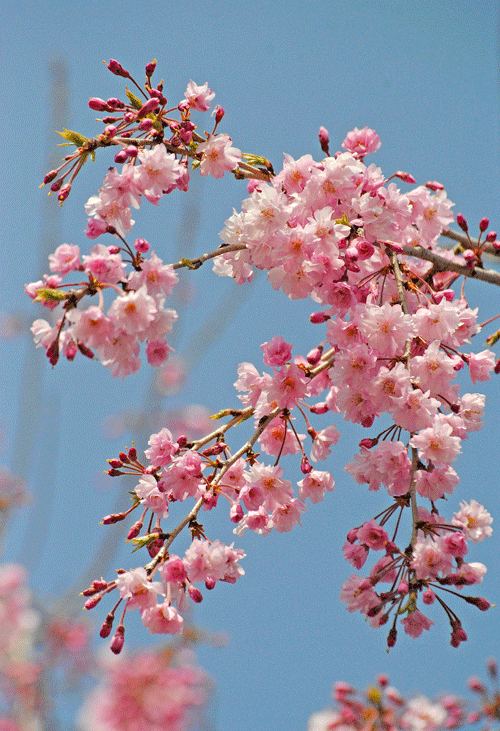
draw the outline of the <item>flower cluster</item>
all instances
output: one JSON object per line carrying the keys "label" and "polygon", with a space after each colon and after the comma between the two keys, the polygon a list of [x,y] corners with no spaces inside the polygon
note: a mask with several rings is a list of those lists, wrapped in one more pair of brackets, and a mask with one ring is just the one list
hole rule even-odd
{"label": "flower cluster", "polygon": [[496,688],[490,693],[485,683],[476,677],[471,677],[468,682],[469,690],[477,695],[478,703],[472,706],[463,699],[450,694],[443,695],[439,700],[433,701],[423,695],[407,699],[391,684],[387,675],[379,675],[376,683],[363,694],[359,693],[354,687],[344,682],[334,683],[332,694],[335,706],[313,714],[309,719],[307,731],[328,731],[339,728],[349,731],[364,731],[368,728],[374,731],[435,731],[447,729],[458,729],[483,720],[483,729],[498,728],[500,697],[497,686],[498,670],[496,661],[490,660],[487,667],[489,677]]}
{"label": "flower cluster", "polygon": [[[153,632],[180,632],[185,600],[202,598],[194,583],[202,580],[209,589],[219,580],[234,582],[242,572],[238,564],[243,552],[207,538],[198,517],[225,502],[237,536],[249,529],[266,536],[270,530],[287,531],[299,524],[307,499],[317,504],[334,485],[334,476],[311,465],[328,457],[340,434],[334,423],[316,431],[308,414],[338,416],[372,430],[380,417],[390,424],[361,440],[359,453],[344,467],[358,484],[387,491],[391,506],[349,532],[343,554],[359,571],[372,551],[381,551],[367,577],[355,575],[343,585],[342,596],[351,611],[359,610],[378,628],[394,617],[387,640],[390,647],[396,642],[398,620],[408,635],[418,636],[433,623],[420,609],[437,601],[449,618],[453,647],[467,638],[458,617],[443,599],[444,594],[459,596],[483,610],[490,606],[486,599],[461,595],[462,587],[480,584],[486,568],[466,560],[468,545],[490,535],[491,515],[473,500],[449,518],[439,512],[438,502],[455,491],[460,480],[453,466],[465,440],[482,426],[484,398],[480,393],[462,393],[455,377],[464,370],[474,385],[500,370],[490,349],[474,353],[469,342],[482,329],[462,290],[458,297],[451,286],[459,275],[483,277],[482,252],[500,247],[487,219],[480,221],[478,240],[471,240],[465,218],[457,216],[459,248],[445,251],[438,242],[453,220],[452,203],[437,181],[402,192],[395,181],[414,187],[415,178],[401,170],[387,178],[375,164],[366,165],[365,158],[381,145],[375,130],[355,128],[343,141],[344,150],[330,156],[328,133],[323,127],[318,138],[326,158],[316,162],[310,154],[295,160],[287,155],[277,176],[264,158],[242,156],[226,134],[214,134],[225,112],[216,106],[214,131],[201,139],[190,121],[191,111],[206,111],[214,93],[191,82],[177,110],[182,120],[172,120],[161,86],[151,87],[152,67],[146,67],[145,103],[127,94],[129,102],[91,100],[92,108],[120,112],[97,141],[80,145],[79,160],[101,146],[121,145],[116,161],[124,164],[121,174],[111,168],[100,191],[87,205],[89,238],[110,232],[124,244],[118,248],[98,245],[81,261],[76,247],[60,247],[51,258],[52,275],[28,287],[29,293],[50,308],[62,301],[64,313],[53,328],[44,321],[34,323],[35,338],[55,363],[61,347],[70,360],[78,349],[88,355],[94,351],[113,374],[124,376],[138,368],[139,342],[146,342],[149,363],[163,364],[169,349],[165,338],[176,316],[163,305],[177,279],[173,267],[165,266],[156,255],[143,259],[149,244],[138,238],[134,250],[124,241],[132,226],[131,212],[144,197],[155,205],[164,193],[188,187],[189,165],[217,178],[229,171],[250,179],[243,207],[226,221],[218,250],[175,265],[196,268],[210,258],[218,275],[232,277],[240,284],[252,280],[254,269],[267,270],[270,284],[293,300],[310,297],[317,310],[309,319],[322,329],[321,341],[306,356],[292,355],[292,346],[277,335],[261,346],[269,372],[260,373],[252,363],[240,364],[236,385],[244,409],[223,409],[216,417],[231,417],[223,426],[194,443],[165,429],[151,436],[144,465],[133,448],[110,462],[110,475],[133,474],[137,479],[131,509],[103,520],[116,523],[138,508],[144,511],[127,536],[149,552],[151,560],[145,567],[120,572],[115,582],[96,581],[85,593],[89,609],[115,588],[121,597],[100,631],[109,636],[117,606],[123,601],[124,613],[110,645],[118,653],[123,644],[125,610],[139,608],[144,624]],[[247,419],[254,419],[253,435],[239,450],[228,447],[228,431]],[[164,531],[160,521],[171,520],[171,504],[190,500],[194,505],[177,527]],[[285,454],[299,457],[301,478],[295,489],[279,462]],[[170,552],[171,543],[186,526],[191,531],[192,543],[182,559]],[[85,271],[89,281],[65,295],[60,278],[73,271]],[[83,311],[77,307],[85,295],[99,294],[101,305]],[[119,292],[105,316],[102,301],[104,288]],[[115,75],[133,79],[116,61],[107,66]],[[255,444],[276,461],[267,465],[254,450]],[[127,251],[133,271],[127,275],[121,253]],[[394,516],[396,525],[390,534],[387,523]],[[403,514],[411,527],[406,536]]]}
{"label": "flower cluster", "polygon": [[[96,355],[114,376],[123,378],[140,369],[140,342],[146,342],[146,354],[149,365],[158,366],[165,362],[171,349],[166,338],[177,318],[177,311],[164,305],[178,279],[172,266],[164,264],[154,251],[145,259],[149,246],[145,240],[137,239],[133,250],[128,247],[108,246],[97,244],[87,256],[80,257],[79,246],[64,244],[59,246],[50,258],[51,275],[45,276],[44,280],[27,285],[26,290],[31,297],[51,309],[61,303],[62,313],[53,326],[45,319],[35,320],[32,329],[37,347],[44,347],[52,365],[57,364],[61,351],[69,361],[79,352],[92,359]],[[73,272],[83,273],[89,281],[63,285],[63,276]],[[84,309],[78,306],[85,297],[99,294],[99,305],[91,305]],[[116,294],[106,313],[103,293],[104,289]],[[131,271],[127,271],[127,263],[131,264]],[[68,293],[61,287],[71,287]],[[131,258],[124,259],[122,252]]]}
{"label": "flower cluster", "polygon": [[165,648],[137,653],[133,656],[123,657],[103,668],[104,674],[103,681],[87,698],[79,714],[79,728],[83,731],[188,731],[201,716],[208,699],[210,684],[206,675],[193,661],[192,653],[186,649]]}

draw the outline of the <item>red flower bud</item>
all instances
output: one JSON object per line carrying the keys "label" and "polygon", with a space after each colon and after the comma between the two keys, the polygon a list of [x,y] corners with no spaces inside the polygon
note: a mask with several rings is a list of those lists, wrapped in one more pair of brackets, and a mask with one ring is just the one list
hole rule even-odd
{"label": "red flower bud", "polygon": [[129,72],[124,69],[118,61],[111,59],[107,67],[114,75],[120,76],[124,78],[130,78]]}
{"label": "red flower bud", "polygon": [[457,222],[457,224],[466,234],[468,231],[468,225],[466,220],[462,214],[458,213],[456,218]]}
{"label": "red flower bud", "polygon": [[125,628],[121,623],[117,628],[116,632],[110,645],[110,648],[114,654],[119,654],[123,648],[124,642],[124,636]]}

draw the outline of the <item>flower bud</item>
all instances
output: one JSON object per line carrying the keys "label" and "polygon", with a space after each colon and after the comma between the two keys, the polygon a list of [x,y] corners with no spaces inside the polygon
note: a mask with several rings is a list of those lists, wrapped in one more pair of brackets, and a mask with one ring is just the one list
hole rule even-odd
{"label": "flower bud", "polygon": [[122,149],[114,155],[114,162],[120,164],[125,163],[128,157],[127,152],[123,149]]}
{"label": "flower bud", "polygon": [[99,98],[91,98],[88,103],[88,105],[92,110],[97,111],[107,111],[108,107],[106,101],[103,100]]}
{"label": "flower bud", "polygon": [[111,632],[114,619],[114,615],[111,613],[107,615],[107,616],[101,628],[99,633],[101,638],[105,638],[109,636]]}
{"label": "flower bud", "polygon": [[194,602],[199,603],[203,600],[203,597],[200,591],[195,587],[191,585],[192,586],[189,586],[188,592],[191,598]]}
{"label": "flower bud", "polygon": [[71,191],[71,184],[68,183],[62,187],[58,195],[58,199],[61,204],[67,199]]}
{"label": "flower bud", "polygon": [[243,516],[243,511],[242,506],[238,503],[233,503],[232,507],[231,505],[229,516],[230,516],[230,521],[234,523],[238,523],[242,520]]}
{"label": "flower bud", "polygon": [[153,112],[159,107],[159,100],[153,97],[148,100],[141,108],[136,115],[137,120],[141,119],[145,117],[149,114]]}
{"label": "flower bud", "polygon": [[458,213],[456,218],[457,224],[466,234],[468,231],[468,225],[466,220],[462,214]]}
{"label": "flower bud", "polygon": [[225,111],[220,105],[216,105],[212,115],[215,115],[215,122],[217,126],[225,115]]}
{"label": "flower bud", "polygon": [[332,318],[324,312],[318,312],[312,314],[309,319],[312,324],[321,324],[325,322],[330,319]]}
{"label": "flower bud", "polygon": [[115,514],[110,514],[106,516],[102,519],[102,524],[105,525],[113,524],[119,522],[123,520],[127,517],[127,513],[117,513]]}
{"label": "flower bud", "polygon": [[114,654],[119,654],[123,648],[124,642],[124,635],[125,629],[122,623],[117,628],[116,632],[110,645],[110,648]]}
{"label": "flower bud", "polygon": [[321,150],[326,154],[324,155],[330,156],[329,147],[329,134],[325,127],[321,126],[318,133],[319,143],[320,141]]}
{"label": "flower bud", "polygon": [[127,535],[127,540],[132,540],[138,536],[142,530],[143,524],[142,520],[139,520],[131,527]]}
{"label": "flower bud", "polygon": [[145,72],[147,77],[150,78],[153,74],[156,68],[157,63],[155,58],[154,60],[146,65]]}
{"label": "flower bud", "polygon": [[57,170],[53,170],[51,171],[45,175],[43,182],[44,186],[45,185],[49,183],[52,182],[57,175],[59,171]]}
{"label": "flower bud", "polygon": [[118,61],[111,59],[107,66],[108,70],[115,75],[120,76],[124,78],[130,78],[129,72],[124,69]]}
{"label": "flower bud", "polygon": [[397,177],[403,181],[403,182],[411,184],[415,184],[416,182],[415,178],[410,174],[406,172],[400,171],[395,172],[395,177]]}
{"label": "flower bud", "polygon": [[140,122],[139,126],[139,130],[144,131],[150,131],[153,127],[153,123],[151,119],[144,119]]}
{"label": "flower bud", "polygon": [[435,181],[428,181],[424,186],[435,192],[440,190],[444,190],[444,186],[440,183]]}
{"label": "flower bud", "polygon": [[481,232],[482,232],[486,231],[489,226],[489,219],[485,217],[479,222],[479,228]]}
{"label": "flower bud", "polygon": [[319,402],[310,407],[310,411],[315,414],[320,415],[328,412],[329,408],[326,402]]}

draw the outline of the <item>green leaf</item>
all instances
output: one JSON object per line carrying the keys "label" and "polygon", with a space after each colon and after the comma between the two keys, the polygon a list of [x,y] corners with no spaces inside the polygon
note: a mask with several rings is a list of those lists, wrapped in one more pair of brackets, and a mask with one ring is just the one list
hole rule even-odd
{"label": "green leaf", "polygon": [[77,147],[82,147],[87,143],[88,139],[84,136],[76,132],[66,129],[65,128],[64,132],[56,132],[61,136],[69,142],[69,143],[73,144]]}
{"label": "green leaf", "polygon": [[142,101],[137,97],[126,87],[126,94],[129,100],[131,105],[136,109],[138,110],[142,108],[144,102]]}
{"label": "green leaf", "polygon": [[343,216],[339,219],[335,219],[335,223],[340,224],[347,225],[345,226],[350,226],[350,224],[346,213],[344,212]]}
{"label": "green leaf", "polygon": [[265,157],[257,155],[247,153],[243,153],[242,158],[247,161],[250,165],[255,166],[262,166],[268,169],[269,165],[269,161]]}
{"label": "green leaf", "polygon": [[34,300],[36,302],[59,302],[64,300],[68,297],[67,293],[61,290],[53,288],[48,287],[44,287],[36,290],[36,296]]}

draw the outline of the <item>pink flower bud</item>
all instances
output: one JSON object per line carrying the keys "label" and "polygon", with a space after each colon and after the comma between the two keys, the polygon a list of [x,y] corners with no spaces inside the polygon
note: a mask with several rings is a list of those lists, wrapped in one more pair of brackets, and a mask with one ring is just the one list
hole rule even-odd
{"label": "pink flower bud", "polygon": [[486,239],[489,243],[493,243],[496,239],[497,238],[497,234],[495,231],[491,231],[487,234]]}
{"label": "pink flower bud", "polygon": [[230,516],[230,521],[234,523],[238,523],[242,520],[243,516],[243,511],[242,506],[238,503],[233,503],[232,507],[231,505],[229,516]]}
{"label": "pink flower bud", "polygon": [[194,602],[199,603],[203,600],[203,597],[201,593],[196,587],[192,586],[190,586],[188,590],[188,592],[191,598]]}
{"label": "pink flower bud", "polygon": [[120,76],[124,78],[130,78],[129,72],[124,69],[118,61],[111,59],[107,67],[114,75]]}
{"label": "pink flower bud", "polygon": [[155,111],[159,106],[159,100],[153,97],[148,100],[141,108],[136,115],[137,120],[141,119],[151,113]]}
{"label": "pink flower bud", "polygon": [[147,77],[150,78],[153,74],[156,68],[157,63],[155,58],[154,60],[146,65],[145,72]]}
{"label": "pink flower bud", "polygon": [[62,187],[58,195],[58,199],[61,204],[67,199],[71,191],[71,184],[68,183]]}
{"label": "pink flower bud", "polygon": [[122,623],[117,628],[116,632],[110,645],[110,648],[114,654],[119,654],[123,648],[124,642],[124,635],[125,629]]}
{"label": "pink flower bud", "polygon": [[428,181],[425,185],[425,187],[429,188],[431,190],[435,191],[444,190],[444,186],[440,183],[435,181]]}
{"label": "pink flower bud", "polygon": [[400,254],[404,251],[402,246],[401,245],[394,242],[385,242],[385,247],[394,253]]}
{"label": "pink flower bud", "polygon": [[53,183],[50,188],[51,192],[57,192],[61,187],[64,181],[64,176]]}
{"label": "pink flower bud", "polygon": [[106,471],[106,475],[107,474],[112,477],[125,475],[126,473],[116,469],[112,468],[112,469]]}
{"label": "pink flower bud", "polygon": [[313,468],[306,456],[302,456],[300,468],[302,473],[305,474],[309,474],[312,470]]}
{"label": "pink flower bud", "polygon": [[463,597],[467,602],[476,606],[482,611],[487,611],[491,606],[490,602],[488,602],[485,598],[479,597]]}
{"label": "pink flower bud", "polygon": [[115,154],[114,158],[114,162],[120,164],[125,163],[128,157],[128,156],[124,149],[121,150]]}
{"label": "pink flower bud", "polygon": [[228,446],[222,442],[218,442],[213,445],[209,447],[202,452],[203,456],[210,456],[217,455],[224,451]]}
{"label": "pink flower bud", "polygon": [[142,529],[143,525],[143,521],[139,520],[131,527],[127,535],[127,540],[132,540],[137,537],[140,533]]}
{"label": "pink flower bud", "polygon": [[352,544],[353,543],[357,540],[358,533],[359,529],[358,528],[354,528],[349,531],[347,535],[347,541]]}
{"label": "pink flower bud", "polygon": [[473,676],[468,679],[467,684],[468,688],[473,692],[479,693],[483,693],[486,691],[486,687],[479,678]]}
{"label": "pink flower bud", "polygon": [[112,109],[113,110],[124,109],[125,105],[120,99],[116,98],[108,98],[106,102],[108,108]]}
{"label": "pink flower bud", "polygon": [[105,525],[113,524],[119,522],[123,520],[127,517],[127,513],[118,513],[116,514],[110,514],[106,516],[102,519],[102,524]]}
{"label": "pink flower bud", "polygon": [[84,604],[84,608],[87,610],[93,609],[100,601],[102,597],[102,594],[97,594],[99,595],[94,596],[87,600]]}
{"label": "pink flower bud", "polygon": [[406,172],[401,171],[397,171],[394,176],[400,179],[404,182],[411,184],[415,184],[416,182],[415,178],[410,174]]}
{"label": "pink flower bud", "polygon": [[94,352],[83,343],[79,341],[78,340],[77,346],[79,350],[84,356],[89,358],[90,359],[94,359]]}
{"label": "pink flower bud", "polygon": [[212,114],[215,115],[215,122],[217,126],[225,115],[225,111],[220,105],[216,105],[214,110]]}
{"label": "pink flower bud", "polygon": [[318,312],[312,314],[309,319],[312,324],[320,324],[325,322],[330,319],[331,319],[329,315],[328,315],[324,312]]}
{"label": "pink flower bud", "polygon": [[329,408],[326,402],[320,402],[310,407],[310,411],[315,414],[320,415],[328,412]]}
{"label": "pink flower bud", "polygon": [[134,245],[134,247],[138,253],[147,253],[150,247],[148,242],[145,239],[139,238],[135,240]]}
{"label": "pink flower bud", "polygon": [[321,148],[325,155],[330,156],[329,147],[329,134],[325,127],[321,126],[318,133],[318,136]]}
{"label": "pink flower bud", "polygon": [[397,632],[396,628],[393,627],[389,632],[389,634],[387,638],[387,644],[389,648],[391,648],[395,646],[397,639]]}
{"label": "pink flower bud", "polygon": [[479,228],[481,232],[482,232],[486,231],[489,226],[489,219],[485,217],[479,222]]}
{"label": "pink flower bud", "polygon": [[427,605],[430,605],[434,603],[435,599],[435,595],[433,591],[429,589],[427,591],[423,592],[422,597],[423,603]]}
{"label": "pink flower bud", "polygon": [[103,100],[99,98],[91,98],[88,103],[88,106],[95,111],[107,111],[108,107],[106,102]]}
{"label": "pink flower bud", "polygon": [[101,638],[105,638],[109,636],[111,632],[114,619],[114,615],[110,613],[107,616],[101,628],[99,633]]}
{"label": "pink flower bud", "polygon": [[215,587],[216,581],[215,579],[211,577],[207,577],[205,581],[205,585],[208,590],[212,590]]}
{"label": "pink flower bud", "polygon": [[57,337],[47,349],[46,354],[50,362],[54,367],[57,363],[59,358],[59,342]]}
{"label": "pink flower bud", "polygon": [[56,176],[57,176],[58,172],[58,170],[53,170],[46,174],[44,178],[43,183],[45,185],[53,181]]}
{"label": "pink flower bud", "polygon": [[457,224],[466,234],[468,231],[468,225],[466,220],[462,214],[458,213],[456,218]]}

